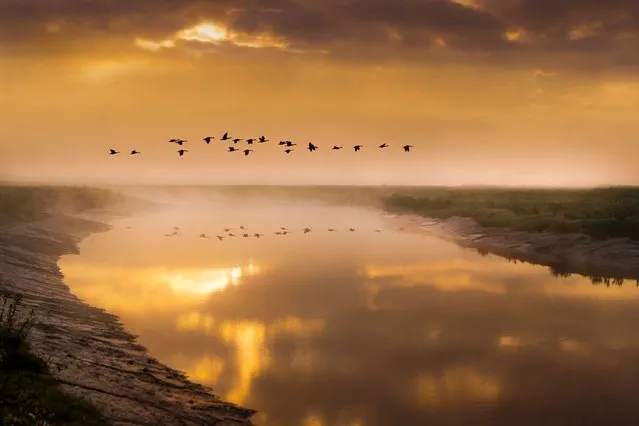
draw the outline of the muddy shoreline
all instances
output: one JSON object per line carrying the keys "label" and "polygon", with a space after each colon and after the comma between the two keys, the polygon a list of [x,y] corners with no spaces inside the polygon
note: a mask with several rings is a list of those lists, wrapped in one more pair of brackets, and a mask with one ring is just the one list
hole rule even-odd
{"label": "muddy shoreline", "polygon": [[595,240],[584,234],[559,234],[547,232],[534,233],[523,231],[515,231],[505,228],[486,228],[478,225],[473,219],[456,217],[444,220],[427,218],[408,214],[389,214],[405,231],[422,233],[451,241],[463,247],[474,249],[483,254],[494,254],[504,258],[548,267],[553,275],[562,276],[577,274],[589,277],[594,284],[622,284],[624,280],[636,282],[639,278],[639,242],[626,238],[618,238],[603,240]]}
{"label": "muddy shoreline", "polygon": [[164,366],[147,354],[145,348],[137,344],[134,336],[125,331],[118,318],[98,308],[90,306],[70,293],[58,266],[58,260],[64,254],[78,253],[78,243],[89,235],[110,230],[104,219],[114,216],[107,212],[94,212],[89,215],[53,215],[41,220],[0,227],[0,288],[24,295],[24,306],[36,309],[38,324],[29,339],[34,353],[44,359],[66,392],[86,399],[92,403],[115,425],[253,425],[250,419],[256,411],[222,401],[207,388],[189,381],[183,373]]}

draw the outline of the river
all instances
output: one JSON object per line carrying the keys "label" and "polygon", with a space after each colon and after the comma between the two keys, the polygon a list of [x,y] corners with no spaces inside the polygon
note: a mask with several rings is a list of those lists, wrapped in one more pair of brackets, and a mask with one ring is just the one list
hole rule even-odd
{"label": "river", "polygon": [[[445,241],[401,230],[401,221],[370,208],[326,205],[309,201],[248,197],[237,199],[213,196],[182,200],[169,209],[114,220],[112,230],[89,237],[80,244],[80,254],[62,257],[61,269],[72,292],[90,304],[118,315],[122,322],[159,361],[187,373],[192,380],[212,387],[222,398],[259,411],[254,422],[263,426],[351,426],[631,424],[628,419],[639,419],[639,407],[632,396],[639,390],[639,333],[635,330],[639,313],[639,290],[633,284],[616,287],[595,286],[584,277],[555,278],[545,268],[478,254]],[[215,235],[225,235],[224,227],[238,236],[218,240]],[[284,227],[291,233],[277,236]]]}

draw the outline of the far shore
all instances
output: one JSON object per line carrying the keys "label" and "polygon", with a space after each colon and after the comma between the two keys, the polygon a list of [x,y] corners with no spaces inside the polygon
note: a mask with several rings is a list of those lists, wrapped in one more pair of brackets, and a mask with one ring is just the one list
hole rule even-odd
{"label": "far shore", "polygon": [[474,249],[481,254],[493,254],[511,260],[524,262],[548,267],[551,273],[556,276],[566,276],[577,274],[588,277],[595,284],[620,285],[627,281],[632,281],[639,285],[639,241],[628,238],[614,238],[598,240],[584,234],[572,233],[518,231],[502,227],[482,227],[470,218],[453,217],[446,219],[427,218],[411,214],[390,214],[405,231],[422,233],[451,241],[463,247]]}

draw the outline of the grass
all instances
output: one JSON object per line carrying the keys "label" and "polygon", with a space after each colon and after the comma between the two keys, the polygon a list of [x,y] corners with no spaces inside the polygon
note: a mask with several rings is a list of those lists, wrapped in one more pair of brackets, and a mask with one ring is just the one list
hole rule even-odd
{"label": "grass", "polygon": [[482,188],[473,189],[459,188],[430,188],[402,189],[385,198],[384,205],[388,211],[411,213],[423,216],[444,219],[456,216],[471,218],[481,225],[487,227],[504,227],[521,231],[581,233],[599,239],[626,237],[639,241],[639,188],[631,187],[615,187],[580,190],[574,189],[504,189]]}
{"label": "grass", "polygon": [[9,224],[17,222],[35,220],[55,212],[68,213],[78,213],[86,210],[104,208],[124,198],[113,191],[84,187],[56,187],[34,186],[0,186],[0,225]]}
{"label": "grass", "polygon": [[71,396],[62,392],[56,379],[51,375],[46,363],[31,352],[27,341],[29,334],[36,322],[34,310],[24,313],[22,296],[6,294],[0,295],[0,425],[108,425],[106,421],[97,409],[83,399]]}

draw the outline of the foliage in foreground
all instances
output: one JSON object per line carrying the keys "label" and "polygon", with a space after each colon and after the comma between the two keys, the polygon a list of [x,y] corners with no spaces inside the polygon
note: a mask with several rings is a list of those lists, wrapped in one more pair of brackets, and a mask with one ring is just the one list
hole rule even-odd
{"label": "foliage in foreground", "polygon": [[22,308],[23,297],[4,294],[0,296],[0,425],[104,425],[108,424],[94,407],[84,400],[64,394],[55,379],[51,375],[45,362],[32,354],[27,343],[27,338],[35,323],[34,310],[25,315]]}
{"label": "foliage in foreground", "polygon": [[597,239],[624,237],[639,240],[639,188],[624,187],[581,190],[509,189],[493,189],[423,188],[398,192],[385,199],[385,206],[389,211],[414,213],[422,216],[445,219],[455,216],[471,218],[484,227],[505,227],[517,230],[582,233]]}

